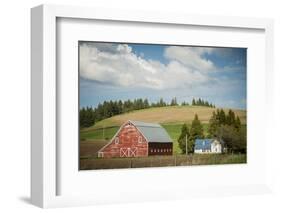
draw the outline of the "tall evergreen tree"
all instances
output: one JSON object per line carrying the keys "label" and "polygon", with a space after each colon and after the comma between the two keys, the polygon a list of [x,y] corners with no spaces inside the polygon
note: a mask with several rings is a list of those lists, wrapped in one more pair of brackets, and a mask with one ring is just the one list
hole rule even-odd
{"label": "tall evergreen tree", "polygon": [[179,148],[181,149],[182,154],[185,154],[186,152],[186,143],[187,143],[187,149],[188,149],[187,151],[190,152],[192,151],[192,147],[190,143],[189,143],[186,142],[191,142],[189,140],[190,135],[188,127],[186,124],[183,124],[181,131],[181,133],[178,139]]}
{"label": "tall evergreen tree", "polygon": [[178,105],[177,100],[177,98],[175,96],[173,99],[172,97],[171,104],[169,105],[173,106],[177,106]]}
{"label": "tall evergreen tree", "polygon": [[225,113],[223,109],[222,108],[219,112],[219,116],[218,114],[219,118],[219,123],[223,125],[226,123],[226,117]]}
{"label": "tall evergreen tree", "polygon": [[231,109],[228,111],[228,115],[226,117],[226,124],[231,126],[232,125],[236,124],[235,123],[235,114]]}
{"label": "tall evergreen tree", "polygon": [[217,116],[216,112],[213,112],[212,116],[209,121],[208,134],[209,137],[215,137],[216,135],[217,128],[218,128],[220,124],[218,119]]}
{"label": "tall evergreen tree", "polygon": [[195,114],[194,120],[192,122],[190,130],[189,144],[191,148],[191,152],[194,152],[194,147],[195,139],[202,138],[204,138],[203,127],[199,119],[197,114]]}
{"label": "tall evergreen tree", "polygon": [[202,102],[200,97],[198,100],[198,101],[197,105],[200,106],[202,106]]}
{"label": "tall evergreen tree", "polygon": [[192,100],[192,105],[195,106],[196,104],[194,97]]}
{"label": "tall evergreen tree", "polygon": [[236,125],[234,125],[238,132],[239,131],[241,130],[241,122],[239,117],[237,116],[236,115],[235,124]]}

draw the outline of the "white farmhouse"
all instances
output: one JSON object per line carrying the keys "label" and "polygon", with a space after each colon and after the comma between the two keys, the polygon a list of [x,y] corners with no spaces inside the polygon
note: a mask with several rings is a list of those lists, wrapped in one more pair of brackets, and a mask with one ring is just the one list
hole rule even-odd
{"label": "white farmhouse", "polygon": [[222,153],[223,149],[223,143],[220,141],[216,139],[196,139],[195,142],[194,153],[198,153],[202,154],[209,153]]}

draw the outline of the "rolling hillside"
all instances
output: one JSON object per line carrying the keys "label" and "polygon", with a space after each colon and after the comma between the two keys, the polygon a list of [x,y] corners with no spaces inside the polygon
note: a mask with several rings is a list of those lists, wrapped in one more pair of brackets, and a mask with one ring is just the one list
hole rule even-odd
{"label": "rolling hillside", "polygon": [[[98,129],[106,127],[115,126],[119,126],[128,120],[137,120],[146,122],[150,122],[164,124],[175,124],[190,123],[194,118],[194,114],[198,114],[200,121],[204,124],[208,123],[213,111],[217,109],[208,107],[196,106],[169,106],[167,107],[161,107],[138,110],[123,114],[111,117],[98,122],[93,126],[86,129]],[[242,124],[246,123],[246,110],[234,110],[235,114],[239,116]],[[229,109],[224,109],[225,113]]]}

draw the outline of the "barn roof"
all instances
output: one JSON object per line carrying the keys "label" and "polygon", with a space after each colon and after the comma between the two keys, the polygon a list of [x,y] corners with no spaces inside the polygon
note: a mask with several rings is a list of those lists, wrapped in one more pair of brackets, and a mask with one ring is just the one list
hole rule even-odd
{"label": "barn roof", "polygon": [[170,137],[164,128],[160,125],[156,123],[147,123],[139,121],[128,121],[131,123],[141,132],[148,142],[168,143],[172,143],[172,141]]}
{"label": "barn roof", "polygon": [[[203,150],[207,150],[211,149],[211,146],[212,142],[216,139],[195,139],[195,145],[194,149],[196,150],[200,149],[199,150],[201,149]],[[220,141],[220,143],[223,143],[223,141]]]}

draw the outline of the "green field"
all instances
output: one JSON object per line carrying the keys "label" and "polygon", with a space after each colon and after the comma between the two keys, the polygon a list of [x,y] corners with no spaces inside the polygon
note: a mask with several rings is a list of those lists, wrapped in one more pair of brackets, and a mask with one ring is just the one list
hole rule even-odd
{"label": "green field", "polygon": [[107,127],[95,129],[83,130],[80,131],[80,139],[83,140],[110,140],[118,130],[119,128],[119,126],[113,126],[111,127]]}

